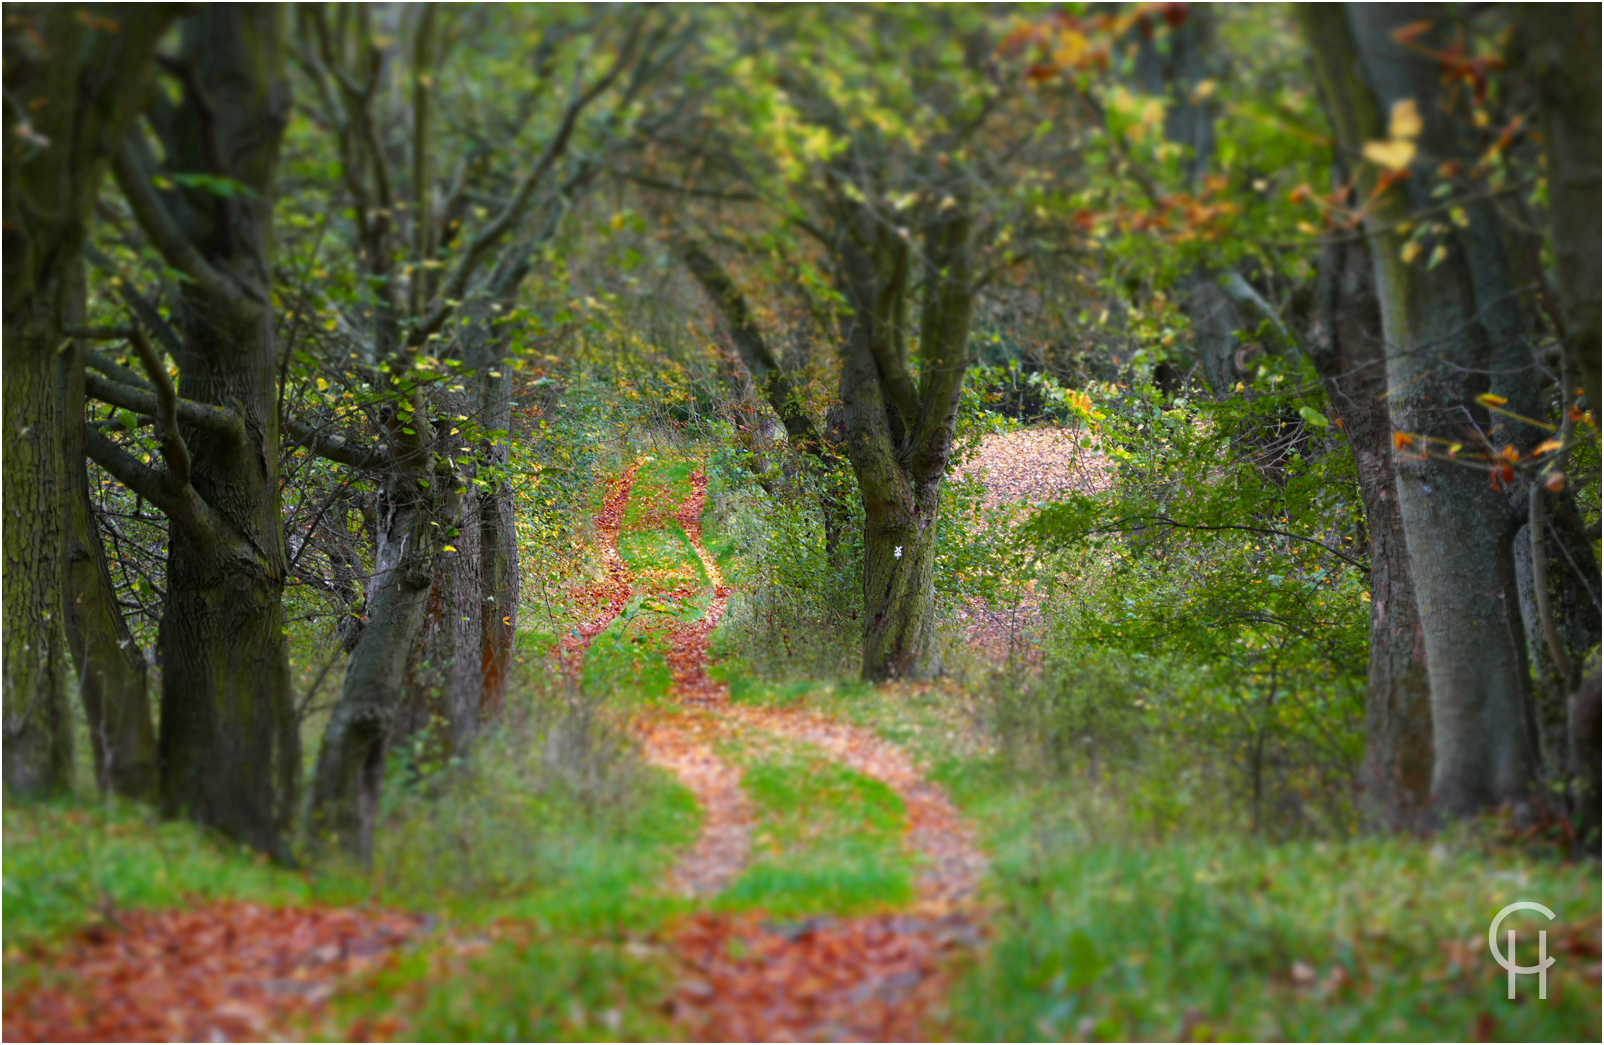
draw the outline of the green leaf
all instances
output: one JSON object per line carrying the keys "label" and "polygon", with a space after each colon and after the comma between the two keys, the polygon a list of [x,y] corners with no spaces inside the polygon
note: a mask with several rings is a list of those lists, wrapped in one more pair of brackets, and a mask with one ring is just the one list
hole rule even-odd
{"label": "green leaf", "polygon": [[1299,414],[1307,423],[1324,430],[1329,427],[1330,421],[1323,414],[1309,406],[1304,406],[1299,408]]}

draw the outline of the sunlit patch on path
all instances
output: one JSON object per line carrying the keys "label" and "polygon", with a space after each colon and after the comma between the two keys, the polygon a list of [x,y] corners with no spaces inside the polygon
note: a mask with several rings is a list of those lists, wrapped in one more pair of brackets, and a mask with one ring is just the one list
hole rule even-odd
{"label": "sunlit patch on path", "polygon": [[51,971],[5,999],[4,1037],[8,1041],[226,1041],[283,1038],[285,1028],[319,1013],[340,983],[390,961],[398,948],[424,931],[426,920],[412,915],[351,909],[272,907],[250,904],[215,904],[191,911],[119,912],[113,924],[84,931],[48,955]]}

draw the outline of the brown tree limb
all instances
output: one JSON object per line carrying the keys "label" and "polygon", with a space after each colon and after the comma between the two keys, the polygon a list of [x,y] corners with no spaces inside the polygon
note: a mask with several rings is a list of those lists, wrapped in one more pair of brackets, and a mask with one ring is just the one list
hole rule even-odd
{"label": "brown tree limb", "polygon": [[187,486],[190,478],[191,459],[178,427],[176,391],[160,357],[142,330],[136,326],[130,332],[132,342],[153,387],[158,409],[155,413],[157,439],[172,482]]}
{"label": "brown tree limb", "polygon": [[[94,374],[86,374],[86,395],[111,405],[159,418],[163,412],[157,393],[149,387],[137,387],[99,377]],[[230,439],[240,439],[243,434],[243,425],[238,415],[226,408],[176,398],[174,408],[178,421]]]}
{"label": "brown tree limb", "polygon": [[342,436],[326,434],[300,421],[287,419],[282,430],[292,445],[302,446],[318,456],[333,462],[364,470],[381,470],[389,464],[389,455],[379,448],[345,443]]}
{"label": "brown tree limb", "polygon": [[149,178],[141,168],[128,143],[124,140],[113,155],[113,169],[116,180],[138,223],[148,239],[170,266],[189,278],[208,296],[221,301],[232,301],[240,297],[240,289],[210,265],[180,228],[156,193]]}

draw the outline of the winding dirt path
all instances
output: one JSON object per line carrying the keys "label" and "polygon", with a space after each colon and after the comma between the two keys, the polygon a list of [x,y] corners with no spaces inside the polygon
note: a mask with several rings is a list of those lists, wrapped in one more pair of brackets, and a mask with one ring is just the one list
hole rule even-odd
{"label": "winding dirt path", "polygon": [[[679,929],[671,941],[687,974],[673,995],[673,1014],[697,1038],[726,1041],[865,1040],[926,1041],[943,1020],[953,955],[980,943],[979,922],[969,903],[987,864],[971,831],[942,790],[924,779],[906,752],[869,731],[816,714],[731,705],[726,685],[708,677],[708,639],[727,606],[728,590],[716,560],[702,544],[700,520],[706,497],[706,476],[698,470],[691,478],[692,492],[675,514],[710,580],[712,599],[701,620],[673,626],[668,657],[677,709],[638,717],[634,728],[649,761],[675,774],[695,795],[705,814],[700,836],[675,873],[675,887],[685,894],[707,898],[725,889],[744,869],[751,854],[751,814],[741,783],[741,769],[717,755],[716,746],[752,729],[815,746],[850,768],[889,785],[905,803],[910,825],[906,843],[921,857],[916,902],[908,911],[853,918],[816,918],[793,924],[775,923],[761,914],[698,913]],[[598,533],[616,542],[617,531],[598,524]]]}

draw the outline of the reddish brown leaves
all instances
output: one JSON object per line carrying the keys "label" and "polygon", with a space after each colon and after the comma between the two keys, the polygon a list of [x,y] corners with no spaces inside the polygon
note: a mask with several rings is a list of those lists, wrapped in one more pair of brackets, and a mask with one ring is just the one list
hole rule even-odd
{"label": "reddish brown leaves", "polygon": [[707,673],[709,637],[723,614],[728,594],[719,566],[702,544],[700,520],[705,502],[707,482],[705,474],[699,470],[690,475],[692,492],[675,514],[690,541],[713,587],[713,601],[700,621],[675,625],[666,657],[673,679],[673,690],[683,703],[709,705],[728,703],[727,686],[710,679]]}
{"label": "reddish brown leaves", "polygon": [[581,599],[591,606],[593,615],[573,633],[564,636],[559,645],[559,659],[565,673],[576,679],[583,665],[584,655],[594,637],[606,628],[622,611],[631,596],[631,583],[628,569],[617,551],[617,541],[624,513],[629,501],[635,475],[641,465],[637,463],[630,466],[622,476],[609,482],[609,488],[595,522],[598,544],[601,549],[606,575],[604,582],[589,586],[581,593]]}
{"label": "reddish brown leaves", "polygon": [[971,923],[957,915],[933,919],[901,915],[886,915],[842,921],[815,919],[789,925],[770,923],[757,913],[737,916],[706,914],[695,916],[673,939],[692,974],[675,990],[674,1012],[700,1039],[720,1041],[931,1041],[949,980],[950,959],[958,948],[978,942]]}
{"label": "reddish brown leaves", "polygon": [[255,1040],[286,1035],[288,1027],[320,1010],[340,980],[374,968],[420,930],[422,920],[414,916],[344,909],[276,908],[237,903],[204,907],[193,911],[120,913],[115,927],[92,928],[46,956],[54,971],[6,998],[4,1032],[7,1041]]}

